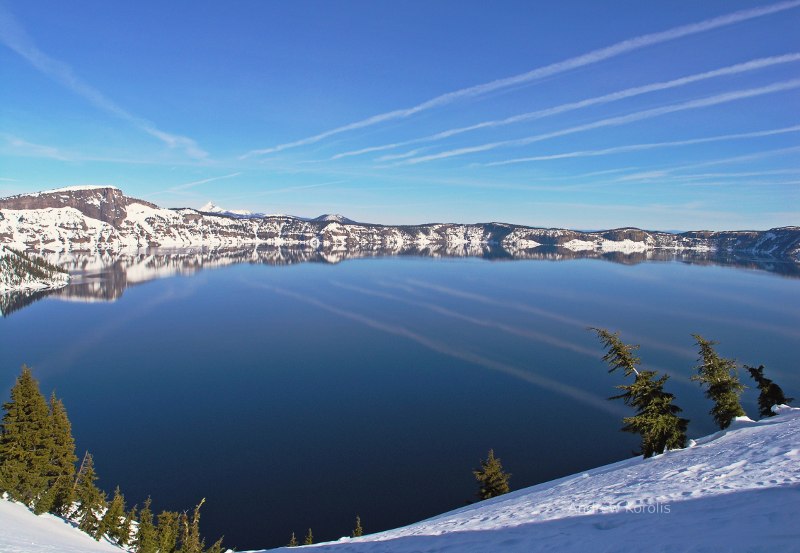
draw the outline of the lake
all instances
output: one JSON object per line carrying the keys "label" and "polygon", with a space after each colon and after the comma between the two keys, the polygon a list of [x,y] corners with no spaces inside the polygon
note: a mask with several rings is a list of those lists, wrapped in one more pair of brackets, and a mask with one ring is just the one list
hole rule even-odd
{"label": "lake", "polygon": [[[623,341],[640,344],[644,365],[673,375],[667,386],[691,421],[690,436],[712,433],[711,406],[696,383],[689,382],[698,358],[691,332],[719,342],[718,353],[750,365],[766,364],[766,375],[799,398],[800,283],[796,265],[693,257],[568,259],[555,254],[532,260],[379,256],[345,261],[279,251],[247,251],[226,255],[197,252],[145,254],[130,258],[76,256],[66,261],[78,277],[71,287],[55,293],[5,299],[0,327],[0,361],[4,399],[24,362],[32,366],[45,394],[55,390],[68,409],[79,451],[91,450],[105,491],[119,484],[130,503],[141,503],[150,493],[156,510],[190,508],[205,496],[202,529],[209,543],[224,533],[226,545],[241,549],[284,545],[294,531],[300,539],[311,526],[318,541],[349,535],[358,513],[368,533],[413,522],[474,501],[477,488],[471,471],[492,447],[512,476],[512,490],[629,457],[637,445],[637,437],[619,432],[625,405],[606,400],[625,379],[607,372],[600,343],[586,328],[594,325],[621,332]],[[757,419],[756,391],[743,373],[745,408]]]}

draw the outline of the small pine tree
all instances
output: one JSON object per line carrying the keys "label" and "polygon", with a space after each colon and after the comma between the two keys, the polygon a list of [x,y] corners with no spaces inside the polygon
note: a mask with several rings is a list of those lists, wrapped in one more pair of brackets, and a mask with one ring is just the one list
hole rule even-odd
{"label": "small pine tree", "polygon": [[133,527],[133,522],[137,517],[137,508],[135,505],[131,510],[126,513],[124,520],[120,528],[120,538],[117,545],[124,547],[131,543]]}
{"label": "small pine tree", "polygon": [[775,405],[787,404],[793,401],[793,398],[787,398],[781,388],[771,380],[763,376],[764,369],[764,365],[761,365],[757,368],[745,365],[745,367],[756,382],[760,391],[758,399],[759,411],[761,417],[775,416],[771,409]]}
{"label": "small pine tree", "polygon": [[176,512],[168,511],[164,511],[158,515],[157,534],[160,553],[174,553],[177,549],[177,543],[179,532],[180,515]]}
{"label": "small pine tree", "polygon": [[79,521],[79,528],[99,540],[105,532],[100,513],[106,505],[105,494],[95,486],[95,482],[98,478],[95,472],[92,455],[86,452],[80,472],[77,477],[77,481],[75,489],[75,495],[79,505],[75,515]]}
{"label": "small pine tree", "polygon": [[75,443],[72,435],[71,424],[68,418],[63,402],[57,398],[53,392],[50,399],[50,407],[49,416],[51,428],[52,445],[50,463],[49,478],[51,487],[54,488],[53,494],[54,500],[49,510],[55,514],[64,515],[71,506],[74,500],[75,463],[78,461],[75,452]]}
{"label": "small pine tree", "polygon": [[634,383],[616,386],[624,392],[609,399],[622,399],[624,403],[636,409],[635,416],[623,418],[623,431],[640,434],[641,438],[641,454],[645,457],[663,453],[664,449],[676,449],[685,447],[688,420],[676,416],[682,410],[673,403],[674,395],[663,390],[664,384],[669,380],[667,375],[657,378],[657,372],[636,369],[641,361],[634,353],[640,346],[623,343],[617,334],[603,329],[593,328],[607,350],[602,359],[610,366],[609,373],[622,368],[626,377],[634,376]]}
{"label": "small pine tree", "polygon": [[352,537],[361,537],[363,534],[363,528],[362,528],[360,516],[356,515],[356,522],[355,527],[352,533]]}
{"label": "small pine tree", "polygon": [[700,349],[700,355],[697,375],[692,376],[692,380],[706,386],[705,396],[715,402],[710,412],[720,429],[726,429],[736,416],[742,416],[746,414],[740,403],[740,396],[745,387],[739,380],[736,371],[736,365],[734,360],[719,357],[714,348],[715,342],[706,340],[698,334],[693,334],[696,342]]}
{"label": "small pine tree", "polygon": [[225,538],[220,538],[209,548],[203,553],[223,553],[223,539]]}
{"label": "small pine tree", "polygon": [[148,497],[141,510],[139,516],[139,522],[134,547],[135,553],[157,553],[158,547],[156,531],[153,522],[153,515],[151,509],[151,499]]}
{"label": "small pine tree", "polygon": [[178,540],[179,544],[178,551],[183,553],[184,545],[189,539],[189,519],[187,514],[184,510],[184,512],[180,513],[178,527],[179,525],[179,536]]}
{"label": "small pine tree", "polygon": [[181,542],[181,553],[202,553],[203,543],[200,533],[199,525],[200,515],[200,510],[205,501],[204,497],[195,508],[190,522],[188,517],[182,517],[181,521],[184,526],[184,533]]}
{"label": "small pine tree", "polygon": [[124,531],[122,526],[125,518],[125,514],[126,510],[124,497],[121,492],[118,485],[114,491],[114,495],[102,519],[102,525],[108,537],[116,543],[120,543]]}
{"label": "small pine tree", "polygon": [[49,412],[46,401],[40,392],[38,382],[33,378],[30,368],[24,365],[21,373],[11,391],[11,400],[3,405],[5,413],[2,419],[2,432],[0,432],[0,492],[5,491],[13,499],[32,506],[39,497],[46,492],[50,484],[48,474],[50,467],[52,445]]}
{"label": "small pine tree", "polygon": [[35,514],[40,515],[47,512],[50,512],[55,504],[56,500],[56,496],[58,493],[58,487],[52,486],[47,489],[36,499],[33,510]]}
{"label": "small pine tree", "polygon": [[303,545],[311,545],[314,543],[313,540],[313,534],[311,528],[309,528],[307,533],[304,539]]}
{"label": "small pine tree", "polygon": [[623,419],[623,431],[640,434],[642,440],[640,453],[646,458],[662,453],[666,449],[679,449],[685,447],[688,420],[676,416],[682,410],[672,403],[674,395],[663,391],[663,387],[668,379],[667,374],[655,380],[656,371],[639,371],[633,384],[617,386],[626,392],[611,399],[622,398],[628,404],[637,408],[637,415]]}
{"label": "small pine tree", "polygon": [[494,451],[490,449],[486,460],[480,460],[480,467],[472,472],[479,484],[479,488],[478,497],[483,500],[505,494],[510,491],[509,482],[511,474],[504,472],[500,459],[494,456]]}
{"label": "small pine tree", "polygon": [[288,544],[286,545],[289,547],[296,547],[299,545],[298,541],[294,532],[292,532],[290,540]]}

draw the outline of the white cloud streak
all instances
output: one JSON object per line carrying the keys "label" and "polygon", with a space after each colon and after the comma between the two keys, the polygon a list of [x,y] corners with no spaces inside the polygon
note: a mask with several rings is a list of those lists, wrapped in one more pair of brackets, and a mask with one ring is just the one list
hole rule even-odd
{"label": "white cloud streak", "polygon": [[795,132],[800,132],[800,125],[783,128],[753,132],[722,135],[710,137],[664,142],[628,145],[596,150],[590,150],[576,151],[556,154],[526,157],[493,162],[482,164],[484,166],[497,166],[537,161],[544,161],[571,158],[600,156],[670,147],[701,144],[722,141],[771,136]]}
{"label": "white cloud streak", "polygon": [[296,147],[315,143],[335,135],[414,115],[420,112],[447,105],[459,100],[478,97],[497,91],[529,83],[547,77],[592,64],[646,47],[784,11],[800,6],[800,0],[792,0],[765,6],[742,10],[702,21],[625,40],[612,45],[520,74],[443,94],[409,108],[400,109],[380,114],[302,139],[268,148],[253,150],[240,157],[246,157],[269,154]]}
{"label": "white cloud streak", "polygon": [[52,146],[34,143],[25,140],[13,135],[4,134],[3,137],[13,153],[16,155],[54,159],[60,161],[71,161],[72,159],[69,155],[57,148]]}
{"label": "white cloud streak", "polygon": [[168,189],[169,192],[173,192],[180,191],[195,187],[204,184],[220,180],[232,178],[238,176],[242,174],[242,172],[237,172],[221,176],[211,177],[186,183],[172,187]]}
{"label": "white cloud streak", "polygon": [[636,112],[627,115],[608,118],[590,123],[569,128],[519,139],[500,141],[474,146],[455,149],[420,157],[412,158],[397,163],[396,165],[415,164],[443,159],[488,151],[503,147],[516,146],[521,146],[549,139],[604,127],[617,126],[639,121],[677,112],[708,107],[730,102],[793,89],[800,87],[800,79],[793,79],[760,87],[735,91],[699,99]]}
{"label": "white cloud streak", "polygon": [[201,149],[194,140],[184,136],[168,133],[156,127],[152,122],[134,115],[122,108],[95,88],[77,76],[70,66],[63,62],[49,56],[40,50],[22,27],[10,13],[0,6],[0,41],[42,73],[83,98],[96,108],[126,122],[139,130],[156,138],[172,149],[182,150],[187,155],[193,158],[202,159],[209,155]]}
{"label": "white cloud streak", "polygon": [[[790,53],[785,55],[762,58],[718,69],[661,82],[630,88],[591,98],[512,116],[503,119],[491,120],[467,126],[447,130],[415,139],[339,153],[329,159],[333,160],[362,155],[368,153],[387,150],[418,143],[437,141],[461,134],[482,129],[493,128],[539,119],[593,106],[610,103],[649,93],[667,90],[710,79],[757,70],[780,64],[800,61],[800,53]],[[397,158],[408,157],[408,154],[397,154]],[[377,159],[382,162],[387,156]]]}
{"label": "white cloud streak", "polygon": [[790,153],[800,152],[800,146],[789,147],[763,151],[706,161],[668,168],[660,171],[665,174],[689,169],[693,169],[701,167],[706,167],[751,161]]}

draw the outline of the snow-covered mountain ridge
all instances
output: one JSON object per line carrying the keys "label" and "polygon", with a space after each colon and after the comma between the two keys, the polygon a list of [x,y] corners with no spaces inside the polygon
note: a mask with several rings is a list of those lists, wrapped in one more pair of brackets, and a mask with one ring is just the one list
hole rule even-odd
{"label": "snow-covered mountain ridge", "polygon": [[466,224],[432,224],[391,226],[357,223],[338,217],[323,217],[307,220],[296,217],[272,215],[262,216],[228,212],[213,213],[192,209],[165,209],[148,202],[128,197],[114,187],[75,187],[0,199],[0,243],[19,249],[47,252],[91,251],[99,250],[114,251],[130,248],[159,247],[228,247],[252,244],[287,246],[333,247],[350,250],[386,250],[393,253],[455,247],[479,251],[488,243],[502,248],[512,255],[537,248],[556,248],[574,251],[640,252],[652,249],[749,252],[800,262],[800,227],[785,227],[762,231],[696,231],[677,234],[628,228],[591,232],[538,228],[500,223]]}

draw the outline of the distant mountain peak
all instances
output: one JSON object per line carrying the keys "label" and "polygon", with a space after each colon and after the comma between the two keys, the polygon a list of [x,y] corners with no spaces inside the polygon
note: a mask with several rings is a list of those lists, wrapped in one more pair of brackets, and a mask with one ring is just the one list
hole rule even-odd
{"label": "distant mountain peak", "polygon": [[312,219],[312,221],[327,222],[336,222],[342,224],[358,224],[357,222],[346,217],[340,214],[324,214]]}
{"label": "distant mountain peak", "polygon": [[264,214],[258,214],[245,210],[227,210],[209,201],[197,210],[204,213],[209,213],[234,217],[262,217]]}

